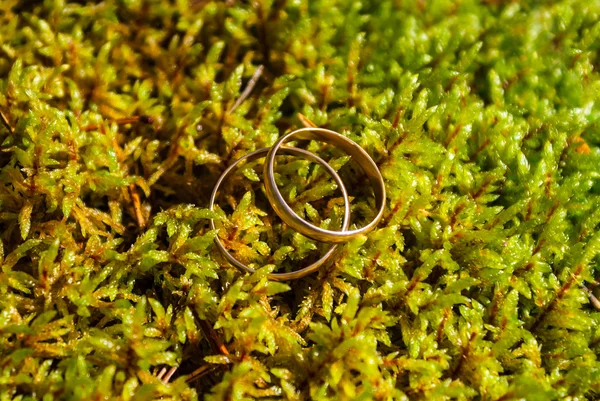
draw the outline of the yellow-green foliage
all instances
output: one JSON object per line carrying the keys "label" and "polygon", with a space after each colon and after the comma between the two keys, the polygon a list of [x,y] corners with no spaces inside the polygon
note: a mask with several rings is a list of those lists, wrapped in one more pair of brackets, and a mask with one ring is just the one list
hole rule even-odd
{"label": "yellow-green foliage", "polygon": [[[0,400],[248,400],[252,399],[327,400],[535,400],[596,398],[600,392],[600,314],[590,301],[600,260],[600,2],[596,0],[563,1],[385,0],[108,0],[96,2],[0,0],[0,267]],[[389,200],[383,221],[374,232],[341,246],[335,261],[310,277],[284,284],[267,280],[268,272],[304,266],[327,249],[285,228],[264,199],[260,160],[241,169],[224,187],[217,211],[207,211],[208,195],[225,166],[250,151],[273,144],[280,135],[310,122],[348,135],[372,155],[385,177]],[[342,205],[333,181],[308,162],[278,158],[278,183],[297,211],[318,225],[339,227]],[[352,195],[354,223],[366,222],[375,213],[367,182],[344,153],[312,142],[308,146],[340,171]],[[225,264],[213,244],[215,234],[258,272],[249,276]],[[254,74],[257,85],[234,106]],[[177,366],[168,384],[156,375]],[[215,217],[219,233],[209,230],[208,220]]]}

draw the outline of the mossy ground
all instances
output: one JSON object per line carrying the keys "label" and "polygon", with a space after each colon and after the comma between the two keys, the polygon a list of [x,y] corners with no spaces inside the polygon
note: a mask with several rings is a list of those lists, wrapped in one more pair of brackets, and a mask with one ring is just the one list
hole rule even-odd
{"label": "mossy ground", "polygon": [[[398,399],[439,400],[594,399],[600,392],[600,314],[590,301],[600,254],[600,1],[564,1],[234,0],[222,1],[111,0],[91,2],[1,0],[0,5],[0,238],[0,400],[179,400],[320,399],[339,400]],[[342,246],[334,262],[310,277],[287,283],[268,281],[267,273],[310,263],[324,248],[284,227],[265,201],[260,182],[260,162],[245,167],[225,187],[216,212],[206,210],[211,187],[224,167],[247,152],[272,144],[284,132],[311,123],[341,132],[361,145],[376,160],[386,180],[389,205],[377,230]],[[305,161],[280,158],[277,178],[296,209],[316,224],[338,226],[342,207],[333,182]],[[358,169],[339,151],[312,142],[308,147],[330,161],[349,184],[357,224],[373,216],[373,201]],[[208,219],[217,218],[221,238],[243,260],[263,268],[248,276],[227,265],[214,247]],[[156,375],[177,366],[168,384]],[[259,78],[247,97],[241,97],[252,76]]]}

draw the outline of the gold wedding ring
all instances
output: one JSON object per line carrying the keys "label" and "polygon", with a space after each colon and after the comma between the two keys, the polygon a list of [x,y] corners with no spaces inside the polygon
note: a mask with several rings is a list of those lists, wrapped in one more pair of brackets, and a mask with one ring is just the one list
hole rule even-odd
{"label": "gold wedding ring", "polygon": [[[287,147],[282,147],[281,150],[285,153],[305,158],[322,166],[334,179],[342,193],[344,201],[344,214],[342,226],[342,231],[348,230],[350,222],[350,208],[349,201],[346,189],[340,177],[330,165],[320,158],[312,153],[302,149]],[[336,249],[337,245],[333,245],[319,260],[308,266],[296,271],[283,273],[270,273],[269,278],[275,281],[283,281],[297,279],[301,278],[315,271],[329,259]],[[270,148],[263,148],[248,154],[237,160],[224,171],[216,183],[210,198],[209,208],[212,212],[222,182],[234,171],[238,165],[244,161],[252,161],[266,156]],[[246,272],[253,273],[255,270],[237,260],[224,246],[217,235],[215,239],[216,244],[220,251],[231,264]],[[211,218],[210,225],[212,230],[216,230],[215,222]]]}
{"label": "gold wedding ring", "polygon": [[[386,192],[383,178],[377,166],[370,156],[358,144],[338,133],[324,128],[302,128],[289,133],[280,138],[270,149],[266,158],[263,175],[266,192],[268,199],[275,211],[284,222],[297,231],[310,238],[321,242],[332,243],[339,243],[346,242],[360,235],[365,234],[373,230],[382,218],[385,207]],[[276,154],[283,144],[292,140],[315,140],[325,142],[340,148],[350,155],[361,167],[369,179],[375,195],[377,213],[374,219],[363,227],[352,230],[335,231],[323,229],[312,224],[303,219],[295,213],[282,196],[275,181],[274,171]]]}
{"label": "gold wedding ring", "polygon": [[[331,257],[337,245],[373,230],[382,218],[386,201],[386,193],[383,178],[377,166],[370,156],[358,144],[338,133],[324,128],[302,128],[289,133],[280,138],[271,148],[263,148],[248,154],[237,160],[225,170],[219,178],[211,195],[209,207],[212,211],[222,182],[236,169],[239,164],[245,161],[251,161],[264,157],[263,179],[267,198],[278,216],[291,228],[311,239],[326,243],[334,244],[321,258],[312,264],[297,271],[282,273],[273,273],[268,276],[272,280],[281,281],[301,278],[315,271]],[[303,157],[322,166],[334,179],[343,196],[345,206],[342,226],[340,231],[329,230],[316,226],[301,218],[286,202],[276,184],[274,171],[275,165],[275,157],[278,151],[287,154]],[[336,171],[326,162],[309,151],[297,148],[282,146],[291,140],[313,140],[325,142],[334,145],[349,154],[365,172],[371,184],[375,198],[377,212],[375,217],[366,225],[349,231],[350,222],[350,204],[346,188]],[[231,264],[246,272],[253,273],[255,270],[237,260],[225,247],[217,234],[215,241],[220,251]],[[211,229],[216,230],[215,221],[211,218],[210,223]]]}

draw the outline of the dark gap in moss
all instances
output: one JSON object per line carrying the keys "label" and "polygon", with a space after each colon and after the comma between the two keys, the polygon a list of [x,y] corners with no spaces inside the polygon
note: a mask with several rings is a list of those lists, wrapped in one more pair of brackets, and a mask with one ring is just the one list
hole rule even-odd
{"label": "dark gap in moss", "polygon": [[489,85],[488,80],[489,66],[483,65],[475,69],[474,74],[473,83],[471,86],[471,91],[476,95],[483,101],[485,106],[493,104],[491,97]]}

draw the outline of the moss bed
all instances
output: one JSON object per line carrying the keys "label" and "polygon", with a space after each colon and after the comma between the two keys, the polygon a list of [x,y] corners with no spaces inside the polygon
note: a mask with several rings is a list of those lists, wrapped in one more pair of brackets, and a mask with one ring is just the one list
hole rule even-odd
{"label": "moss bed", "polygon": [[[91,2],[1,0],[0,15],[0,400],[393,400],[580,400],[600,397],[600,303],[594,295],[600,259],[600,1],[348,0],[110,0]],[[260,160],[245,166],[226,184],[214,213],[207,209],[209,193],[224,167],[249,152],[272,144],[287,131],[312,124],[340,132],[360,144],[377,162],[385,179],[389,201],[379,228],[340,247],[334,259],[316,274],[291,282],[268,281],[268,273],[299,268],[327,249],[290,230],[276,216],[263,196]],[[277,181],[295,209],[309,220],[325,227],[338,227],[343,207],[338,189],[322,170],[300,159],[278,157]],[[373,217],[374,203],[367,182],[348,156],[322,143],[298,143],[329,161],[345,181],[352,196],[353,221],[359,225]],[[216,235],[257,271],[250,276],[228,265],[213,244]],[[209,218],[217,220],[218,231],[209,230]]]}

